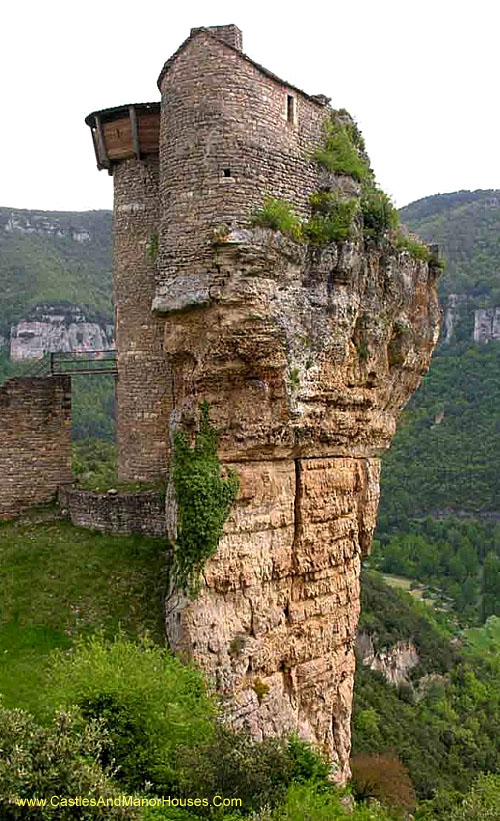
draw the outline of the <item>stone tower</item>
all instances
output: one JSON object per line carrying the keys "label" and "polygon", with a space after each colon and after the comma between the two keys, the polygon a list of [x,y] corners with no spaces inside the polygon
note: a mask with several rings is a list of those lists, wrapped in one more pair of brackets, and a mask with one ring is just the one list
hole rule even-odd
{"label": "stone tower", "polygon": [[[252,227],[251,216],[269,195],[291,202],[298,216],[308,218],[312,193],[333,192],[341,199],[360,199],[360,186],[353,177],[328,172],[313,160],[332,112],[324,95],[310,96],[278,78],[243,54],[241,32],[234,26],[195,29],[162,69],[158,83],[161,92],[158,177],[153,152],[148,160],[141,145],[140,107],[90,114],[99,166],[108,166],[115,176],[115,260],[119,350],[119,415],[133,413],[133,423],[119,422],[122,438],[137,437],[120,466],[125,476],[153,452],[167,454],[165,442],[178,429],[191,436],[198,423],[200,403],[208,402],[211,420],[220,432],[219,459],[240,476],[240,490],[215,556],[205,565],[200,592],[194,601],[173,586],[166,603],[166,631],[171,646],[197,660],[226,698],[231,721],[260,737],[294,729],[329,753],[340,781],[349,775],[350,725],[361,557],[369,551],[378,505],[380,453],[389,445],[399,415],[427,368],[438,335],[437,268],[400,250],[388,234],[376,240],[365,235],[360,221],[348,240],[317,245],[296,241],[274,230]],[[174,545],[177,532],[177,507],[173,485],[167,494],[167,526]],[[153,228],[158,231],[158,255],[154,265],[145,254]],[[113,125],[116,111],[123,113],[123,131]]]}
{"label": "stone tower", "polygon": [[166,475],[168,463],[167,444],[171,398],[169,368],[163,350],[163,322],[150,310],[157,283],[158,234],[160,225],[158,140],[160,115],[158,103],[116,107],[89,115],[85,120],[91,128],[99,168],[107,168],[114,181],[114,266],[113,271],[118,378],[116,383],[118,464],[119,478],[124,481],[152,481]]}

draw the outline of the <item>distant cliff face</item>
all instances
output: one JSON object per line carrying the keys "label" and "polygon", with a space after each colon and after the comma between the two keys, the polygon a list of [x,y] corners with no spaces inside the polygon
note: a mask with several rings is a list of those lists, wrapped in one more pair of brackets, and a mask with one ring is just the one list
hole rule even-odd
{"label": "distant cliff face", "polygon": [[[339,781],[348,775],[355,639],[359,612],[359,580],[361,556],[369,551],[376,518],[379,488],[379,454],[390,444],[399,414],[426,371],[440,329],[435,269],[384,242],[379,245],[354,241],[321,249],[296,243],[269,230],[235,230],[216,246],[213,279],[207,283],[210,305],[170,316],[166,321],[165,347],[173,373],[174,409],[171,428],[193,433],[198,421],[198,396],[208,401],[214,425],[221,431],[218,451],[223,462],[238,473],[241,491],[229,518],[217,554],[206,564],[199,598],[191,603],[179,590],[172,589],[167,601],[167,634],[172,646],[188,654],[207,671],[223,696],[230,697],[232,723],[249,728],[257,738],[293,729],[320,745],[336,764]],[[167,520],[171,538],[175,541],[177,524],[174,494],[168,493]]]}
{"label": "distant cliff face", "polygon": [[410,683],[409,675],[410,671],[419,664],[420,659],[416,647],[412,641],[402,641],[376,652],[371,635],[365,633],[359,633],[357,640],[357,655],[360,662],[371,669],[382,674],[387,682],[396,686]]}
{"label": "distant cliff face", "polygon": [[40,236],[55,239],[67,239],[83,245],[101,244],[110,246],[111,237],[111,213],[107,211],[65,212],[57,212],[22,209],[11,209],[0,206],[0,235],[25,235]]}
{"label": "distant cliff face", "polygon": [[500,307],[493,307],[488,309],[479,309],[474,312],[474,333],[473,335],[474,341],[483,342],[500,339]]}
{"label": "distant cliff face", "polygon": [[[55,343],[54,331],[55,321],[32,315],[37,306],[55,317],[59,306],[64,305],[63,315],[68,313],[68,306],[78,314],[78,306],[84,306],[85,320],[77,319],[77,325],[83,321],[94,323],[94,313],[106,336],[105,325],[111,323],[113,314],[111,273],[112,259],[111,213],[105,211],[83,212],[53,212],[0,208],[0,279],[2,290],[0,302],[0,335],[7,340],[11,334],[16,341],[11,352],[15,359],[35,356],[42,348],[52,350]],[[81,328],[61,339],[62,349],[71,349],[76,343]],[[45,328],[26,327],[25,323],[34,320],[50,324]],[[43,340],[37,348],[36,343],[26,346],[18,342],[29,338]],[[86,328],[85,335],[98,333]],[[64,320],[63,324],[72,324]]]}
{"label": "distant cliff face", "polygon": [[11,327],[10,342],[10,357],[13,362],[41,358],[48,352],[76,352],[90,350],[108,350],[114,348],[114,328],[102,317],[99,321],[88,312],[73,306],[41,305],[31,312],[28,318],[22,319]]}
{"label": "distant cliff face", "polygon": [[77,215],[73,225],[71,220],[63,219],[48,212],[24,211],[9,211],[0,215],[0,226],[6,233],[37,234],[43,236],[62,238],[66,237],[80,243],[88,243],[91,239],[91,233],[87,228],[79,227]]}

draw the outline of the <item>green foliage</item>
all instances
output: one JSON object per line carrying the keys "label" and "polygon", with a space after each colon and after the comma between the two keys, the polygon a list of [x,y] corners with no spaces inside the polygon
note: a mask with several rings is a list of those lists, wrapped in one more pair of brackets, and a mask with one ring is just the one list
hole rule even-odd
{"label": "green foliage", "polygon": [[[138,819],[140,814],[132,808],[108,807],[50,807],[50,797],[55,796],[66,798],[80,796],[96,801],[112,799],[119,795],[117,787],[111,779],[112,771],[108,768],[102,768],[100,761],[102,753],[108,742],[107,734],[100,721],[85,722],[79,712],[73,709],[57,713],[46,728],[39,726],[30,714],[20,710],[8,710],[0,707],[0,810],[2,821],[20,821],[26,817],[35,821],[47,821],[52,818],[61,821],[89,821],[95,819]],[[29,808],[17,804],[15,800],[46,799],[48,806],[44,808]]]}
{"label": "green foliage", "polygon": [[415,817],[419,821],[497,821],[500,816],[500,776],[496,774],[480,774],[467,792],[465,796],[455,793],[440,791],[431,801],[423,802]]}
{"label": "green foliage", "polygon": [[300,373],[298,368],[291,368],[290,371],[289,386],[291,390],[297,389],[300,385]]}
{"label": "green foliage", "polygon": [[467,295],[468,305],[464,306],[469,317],[474,308],[500,304],[500,286],[498,275],[500,256],[500,210],[498,206],[498,191],[463,191],[424,198],[401,209],[401,220],[413,231],[429,242],[438,244],[447,261],[446,271],[440,282],[440,291],[443,296],[451,293]]}
{"label": "green foliage", "polygon": [[294,784],[289,788],[284,803],[271,814],[257,814],[255,821],[389,821],[394,817],[389,810],[374,804],[370,805],[361,804],[353,807],[350,802],[342,801],[343,796],[341,792],[332,787],[324,790],[318,790],[314,782],[304,784]]}
{"label": "green foliage", "polygon": [[[58,304],[65,302],[100,311],[108,317],[112,316],[112,274],[111,211],[94,211],[90,212],[44,212],[47,221],[57,220],[67,234],[63,236],[0,230],[0,280],[2,284],[2,295],[0,303],[0,334],[7,335],[11,324],[27,314],[35,305],[46,303]],[[90,241],[82,243],[72,239],[70,234],[75,225],[91,234]],[[0,228],[7,222],[12,209],[0,208]]]}
{"label": "green foliage", "polygon": [[314,160],[328,171],[351,176],[356,180],[362,182],[370,180],[373,176],[366,158],[363,154],[357,130],[355,131],[350,123],[343,122],[334,112],[326,127],[325,139],[323,145],[317,148],[314,154]]}
{"label": "green foliage", "polygon": [[102,439],[110,442],[115,440],[116,430],[115,378],[111,375],[102,374],[98,376],[90,375],[80,375],[71,377],[72,389],[72,440],[79,441],[90,439]]}
{"label": "green foliage", "polygon": [[365,235],[379,240],[387,231],[396,229],[399,225],[399,215],[388,195],[373,184],[363,186],[362,194],[360,203],[363,220],[363,230]]}
{"label": "green foliage", "polygon": [[117,486],[117,448],[115,444],[101,439],[87,439],[82,441],[74,442],[72,450],[72,463],[73,473],[81,487],[90,490],[102,490]]}
{"label": "green foliage", "polygon": [[[439,793],[442,806],[454,806],[457,800],[445,801],[443,795],[466,791],[480,772],[497,771],[500,767],[500,663],[496,641],[477,639],[475,630],[469,641],[465,633],[466,645],[448,650],[448,661],[443,658],[443,631],[434,629],[434,634],[417,626],[424,610],[407,596],[399,596],[399,626],[394,625],[395,607],[384,608],[381,588],[379,594],[369,602],[364,602],[364,619],[374,637],[376,647],[387,646],[387,635],[399,640],[414,641],[421,656],[420,670],[414,670],[413,698],[388,684],[382,676],[361,665],[357,665],[353,720],[353,754],[395,752],[407,768],[419,798],[430,799]],[[428,618],[431,628],[436,616],[429,612]],[[392,599],[392,592],[386,588],[387,597]]]}
{"label": "green foliage", "polygon": [[294,212],[292,204],[285,200],[270,196],[267,196],[264,200],[262,208],[253,214],[251,220],[254,226],[264,227],[279,231],[297,241],[302,241],[302,227],[301,222]]}
{"label": "green foliage", "polygon": [[413,600],[409,594],[389,587],[380,575],[372,572],[363,571],[361,590],[361,613],[359,630],[367,633],[371,636],[377,652],[402,641],[407,641],[410,636],[415,645],[420,659],[419,668],[417,672],[421,675],[435,672],[444,673],[451,669],[456,659],[450,640],[450,632],[439,613],[434,613],[426,606]]}
{"label": "green foliage", "polygon": [[256,694],[259,705],[262,704],[265,697],[269,691],[269,685],[262,681],[260,678],[256,677],[253,682],[252,688]]}
{"label": "green foliage", "polygon": [[310,220],[303,225],[304,237],[311,243],[320,245],[330,242],[343,242],[352,235],[354,218],[359,209],[359,203],[357,199],[341,200],[338,194],[334,192],[317,192],[310,197],[312,213]]}
{"label": "green foliage", "polygon": [[160,644],[164,637],[163,606],[166,583],[166,557],[164,541],[136,535],[132,536],[91,532],[62,521],[38,522],[39,516],[34,516],[32,521],[0,524],[0,692],[4,693],[7,706],[19,706],[36,711],[43,696],[43,676],[50,652],[55,648],[68,648],[77,637],[101,629],[111,638],[120,627],[134,637],[147,631]]}
{"label": "green foliage", "polygon": [[487,620],[483,627],[477,628],[471,628],[464,631],[462,635],[465,642],[465,646],[464,650],[466,653],[469,648],[477,656],[483,653],[486,655],[500,655],[500,617],[492,615]]}
{"label": "green foliage", "polygon": [[176,757],[180,748],[192,748],[207,741],[212,733],[213,706],[205,691],[201,675],[183,664],[169,652],[144,640],[138,645],[119,636],[110,644],[97,635],[87,640],[78,641],[70,655],[60,652],[54,658],[49,676],[46,699],[48,707],[76,704],[88,720],[101,719],[107,729],[110,740],[100,755],[104,765],[115,761],[117,766],[116,777],[131,791],[143,789],[149,781],[159,793],[167,793],[176,783]]}
{"label": "green foliage", "polygon": [[153,233],[150,238],[147,245],[147,252],[148,258],[151,262],[155,262],[157,258],[159,249],[159,237],[158,233]]}
{"label": "green foliage", "polygon": [[[500,473],[491,455],[500,451],[500,382],[497,377],[500,367],[500,342],[492,341],[485,345],[464,344],[455,347],[443,346],[436,355],[419,391],[415,394],[404,413],[390,451],[383,457],[381,511],[392,518],[419,517],[441,511],[467,512],[471,518],[481,511],[497,511],[500,494]],[[445,417],[436,425],[436,417],[443,409]]]}
{"label": "green foliage", "polygon": [[236,635],[229,644],[229,654],[235,657],[239,657],[246,643],[246,638],[242,635]]}
{"label": "green foliage", "polygon": [[178,432],[174,439],[174,453],[172,473],[178,507],[178,532],[172,572],[178,586],[194,597],[199,587],[200,575],[206,561],[216,553],[225,522],[239,489],[239,479],[233,471],[228,471],[227,476],[221,476],[221,468],[217,455],[218,433],[210,423],[208,403],[201,404],[201,414],[199,430],[196,434],[194,448],[190,447],[185,435]]}
{"label": "green foliage", "polygon": [[418,260],[428,262],[430,259],[430,252],[428,246],[420,241],[416,238],[400,232],[398,235],[396,242],[396,247],[400,250],[405,250],[409,252],[411,256]]}
{"label": "green foliage", "polygon": [[429,518],[422,520],[398,521],[398,530],[393,530],[384,518],[385,531],[378,532],[372,561],[383,571],[417,580],[432,589],[436,602],[442,607],[449,608],[451,604],[455,613],[459,615],[461,622],[483,621],[498,609],[498,598],[500,591],[500,568],[498,558],[500,551],[500,526],[450,517],[442,520]]}
{"label": "green foliage", "polygon": [[327,762],[308,744],[293,736],[289,739],[269,738],[257,743],[247,732],[234,732],[222,724],[216,724],[213,738],[205,745],[201,744],[189,750],[184,749],[179,755],[180,791],[184,796],[203,795],[237,796],[243,799],[245,814],[265,806],[274,807],[282,801],[289,786],[293,783],[304,783],[313,784],[316,790],[326,789],[329,784],[328,777],[330,770]]}

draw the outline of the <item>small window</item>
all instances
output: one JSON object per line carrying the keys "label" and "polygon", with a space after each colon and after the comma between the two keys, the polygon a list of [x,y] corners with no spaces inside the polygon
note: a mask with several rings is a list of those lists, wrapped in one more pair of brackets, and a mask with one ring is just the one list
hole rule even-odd
{"label": "small window", "polygon": [[287,95],[287,121],[293,124],[295,121],[295,99],[293,95]]}
{"label": "small window", "polygon": [[229,168],[224,168],[223,171],[223,176],[227,178],[230,177],[231,177],[231,169]]}

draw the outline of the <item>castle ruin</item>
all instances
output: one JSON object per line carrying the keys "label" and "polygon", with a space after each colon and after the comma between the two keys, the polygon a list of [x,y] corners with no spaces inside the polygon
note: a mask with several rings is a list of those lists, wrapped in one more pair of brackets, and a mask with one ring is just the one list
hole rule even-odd
{"label": "castle ruin", "polygon": [[[241,485],[215,556],[205,565],[200,592],[194,600],[172,587],[166,605],[166,634],[173,649],[183,651],[204,669],[226,700],[233,726],[248,728],[258,738],[292,729],[318,744],[330,756],[340,781],[347,778],[361,559],[369,551],[379,500],[379,454],[390,445],[398,416],[427,369],[438,334],[437,266],[415,258],[386,238],[374,240],[358,231],[348,240],[317,245],[297,241],[280,232],[253,225],[251,217],[269,195],[292,203],[298,217],[308,218],[313,193],[336,191],[340,198],[360,198],[360,186],[352,176],[328,171],[313,159],[332,111],[324,95],[311,96],[281,80],[242,53],[242,33],[233,25],[195,29],[163,67],[158,82],[162,102],[120,106],[88,115],[98,166],[113,175],[119,474],[125,480],[149,480],[168,475],[174,432],[183,430],[191,439],[198,424],[200,403],[207,402],[212,422],[220,432],[218,454],[222,465],[236,471]],[[167,494],[167,528],[175,545],[177,505],[172,486]]]}

